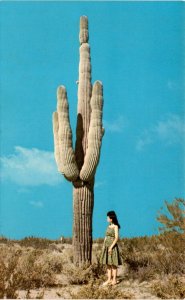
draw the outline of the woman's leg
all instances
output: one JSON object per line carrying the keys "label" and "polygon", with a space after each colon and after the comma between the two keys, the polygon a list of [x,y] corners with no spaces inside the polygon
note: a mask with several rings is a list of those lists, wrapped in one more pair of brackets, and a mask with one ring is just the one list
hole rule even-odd
{"label": "woman's leg", "polygon": [[112,274],[112,270],[111,265],[107,265],[107,270],[108,280],[107,281],[102,284],[105,285],[111,282]]}
{"label": "woman's leg", "polygon": [[108,277],[108,281],[111,281],[112,277],[112,270],[111,265],[107,265],[107,271]]}
{"label": "woman's leg", "polygon": [[116,284],[117,283],[116,279],[117,275],[117,266],[112,265],[112,269],[113,277],[112,284]]}

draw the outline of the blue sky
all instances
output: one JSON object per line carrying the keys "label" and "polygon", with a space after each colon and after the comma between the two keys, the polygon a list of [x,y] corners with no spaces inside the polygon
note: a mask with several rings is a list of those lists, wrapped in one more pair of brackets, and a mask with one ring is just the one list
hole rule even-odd
{"label": "blue sky", "polygon": [[184,76],[183,63],[183,20],[184,8],[182,2],[26,2],[1,2],[1,203],[1,233],[7,237],[19,239],[30,235],[55,239],[61,236],[72,236],[72,185],[58,174],[53,152],[52,112],[56,110],[56,91],[58,86],[62,84],[66,86],[68,95],[71,125],[73,130],[73,144],[75,140],[77,100],[77,87],[79,56],[79,19],[81,15],[87,15],[89,20],[89,42],[91,49],[92,75],[92,83],[96,80],[102,80],[104,88],[104,100],[103,121],[105,132],[102,145],[100,162],[96,173],[95,192],[95,201],[93,215],[93,238],[103,237],[107,226],[106,216],[107,210],[115,210],[121,227],[120,237],[130,237],[157,234],[159,224],[156,220],[157,212],[164,204],[164,199],[171,203],[175,197],[184,197],[185,188],[184,183],[184,135],[185,131],[183,85]]}

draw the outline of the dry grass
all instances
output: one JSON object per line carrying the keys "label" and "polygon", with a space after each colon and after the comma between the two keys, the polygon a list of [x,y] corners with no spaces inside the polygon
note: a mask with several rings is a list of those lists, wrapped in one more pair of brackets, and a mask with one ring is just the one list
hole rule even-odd
{"label": "dry grass", "polygon": [[28,251],[14,249],[14,247],[5,247],[1,247],[0,270],[0,280],[1,284],[0,295],[2,299],[4,295],[8,298],[17,298],[17,290],[22,289],[28,290],[32,288],[38,288],[46,286],[53,286],[55,283],[55,271],[61,271],[62,267],[61,262],[52,258],[51,260],[47,259],[44,259],[45,253],[44,255],[43,250],[27,249]]}
{"label": "dry grass", "polygon": [[92,280],[102,279],[103,280],[106,270],[107,269],[103,266],[95,263],[86,268],[82,267],[78,267],[78,268],[73,265],[66,265],[64,268],[64,274],[66,274],[68,278],[69,283],[74,285],[85,284],[89,283]]}
{"label": "dry grass", "polygon": [[140,237],[129,239],[125,239],[122,248],[122,256],[128,265],[128,276],[132,278],[138,278],[141,282],[147,278],[154,278],[158,274],[162,275],[169,274],[176,274],[183,275],[185,271],[185,252],[184,247],[185,241],[182,235],[183,234],[179,234],[171,232],[171,233],[162,234],[158,236],[146,237]]}
{"label": "dry grass", "polygon": [[130,292],[126,292],[121,291],[118,289],[112,289],[109,285],[109,287],[105,289],[98,285],[100,284],[99,281],[97,281],[91,280],[88,284],[84,286],[76,293],[70,292],[72,299],[134,299],[134,295]]}
{"label": "dry grass", "polygon": [[185,281],[177,275],[171,275],[171,274],[163,277],[163,280],[158,280],[152,284],[151,288],[155,295],[156,295],[160,298],[165,299],[184,299],[185,297]]}
{"label": "dry grass", "polygon": [[[93,246],[93,263],[89,267],[79,268],[75,267],[73,263],[73,251],[71,243],[66,243],[64,238],[62,242],[32,237],[26,238],[20,241],[14,240],[9,240],[4,237],[0,237],[0,248],[1,252],[0,263],[0,298],[9,298],[14,299],[18,298],[19,290],[24,290],[25,294],[24,298],[31,298],[30,289],[43,289],[35,298],[45,298],[44,292],[46,288],[50,288],[54,289],[59,288],[68,290],[70,297],[78,299],[130,299],[136,297],[131,286],[129,290],[125,290],[126,282],[136,283],[138,289],[140,283],[149,282],[151,288],[149,292],[159,298],[178,298],[183,299],[185,295],[184,283],[182,279],[185,275],[185,261],[184,240],[182,235],[171,232],[149,237],[125,238],[120,241],[120,246],[121,254],[124,260],[125,272],[121,283],[116,287],[108,287],[102,289],[101,284],[106,278],[106,266],[99,265],[99,256],[102,249],[103,239],[95,239]],[[62,293],[56,290],[55,297],[57,298]]]}

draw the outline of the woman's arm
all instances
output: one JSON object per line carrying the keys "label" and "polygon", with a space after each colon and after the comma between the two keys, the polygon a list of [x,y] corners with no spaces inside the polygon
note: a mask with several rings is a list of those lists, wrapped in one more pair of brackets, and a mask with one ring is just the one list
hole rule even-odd
{"label": "woman's arm", "polygon": [[118,226],[116,224],[115,227],[115,238],[111,246],[110,247],[111,250],[113,247],[117,242],[119,238]]}
{"label": "woman's arm", "polygon": [[104,247],[105,243],[107,237],[105,236],[104,242],[103,245]]}

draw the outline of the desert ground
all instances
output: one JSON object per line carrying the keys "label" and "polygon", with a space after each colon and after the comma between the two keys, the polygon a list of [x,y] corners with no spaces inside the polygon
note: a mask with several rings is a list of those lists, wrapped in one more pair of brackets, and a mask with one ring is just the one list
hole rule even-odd
{"label": "desert ground", "polygon": [[66,238],[55,240],[33,237],[27,237],[21,240],[11,240],[3,236],[0,239],[0,299],[63,299],[185,299],[185,241],[182,234],[170,233],[166,233],[155,236],[148,237],[124,238],[119,240],[119,246],[124,263],[118,267],[118,276],[119,284],[112,286],[102,286],[102,283],[107,280],[107,268],[99,263],[99,257],[103,244],[103,239],[100,238],[93,241],[92,264],[88,267],[76,267],[73,263],[73,250],[71,238]]}

